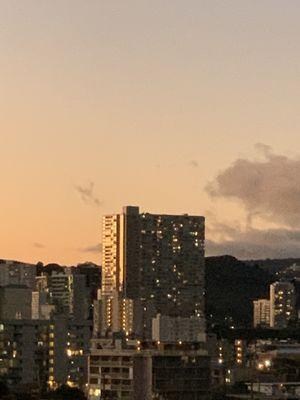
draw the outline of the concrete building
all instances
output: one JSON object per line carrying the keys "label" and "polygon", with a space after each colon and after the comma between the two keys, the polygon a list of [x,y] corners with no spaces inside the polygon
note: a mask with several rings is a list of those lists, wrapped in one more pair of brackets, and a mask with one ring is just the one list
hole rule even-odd
{"label": "concrete building", "polygon": [[50,304],[55,305],[56,313],[65,315],[73,318],[79,320],[83,319],[84,320],[88,319],[89,315],[89,293],[86,284],[86,279],[85,275],[75,272],[74,269],[66,267],[61,273],[53,270],[46,280],[48,280],[49,300]]}
{"label": "concrete building", "polygon": [[114,333],[122,331],[128,334],[133,333],[133,324],[134,304],[133,300],[127,298],[121,297],[119,293],[115,291],[112,296],[102,296],[99,290],[99,299],[94,301],[94,336],[96,337],[105,336],[107,332],[112,332]]}
{"label": "concrete building", "polygon": [[295,312],[296,298],[294,285],[290,282],[286,281],[279,281],[270,285],[270,326],[273,328],[285,328],[288,326],[288,322],[295,316]]}
{"label": "concrete building", "polygon": [[32,315],[32,294],[31,289],[25,286],[13,285],[8,286],[0,288],[0,320],[15,319],[31,319]]}
{"label": "concrete building", "polygon": [[125,400],[133,400],[133,359],[136,352],[137,342],[129,340],[125,344],[122,339],[116,339],[109,338],[105,339],[92,339],[88,367],[88,376],[89,400],[98,400],[110,395],[114,395],[118,398]]}
{"label": "concrete building", "polygon": [[74,273],[78,273],[85,276],[86,283],[86,287],[88,288],[91,299],[91,300],[95,300],[97,297],[97,291],[101,288],[102,276],[102,270],[101,266],[95,264],[90,262],[85,262],[87,263],[78,264],[76,268],[74,268]]}
{"label": "concrete building", "polygon": [[5,376],[8,384],[15,389],[19,389],[23,386],[36,386],[39,390],[46,387],[55,388],[60,385],[65,384],[71,386],[84,388],[87,381],[87,355],[89,351],[89,343],[92,331],[92,325],[90,321],[76,322],[63,316],[56,316],[51,320],[1,320],[0,325],[0,377]]}
{"label": "concrete building", "polygon": [[48,352],[49,326],[46,321],[42,321],[24,320],[1,320],[0,325],[0,376],[4,376],[8,385],[16,390],[20,389],[24,386],[35,386],[41,388],[47,386],[48,376]]}
{"label": "concrete building", "polygon": [[90,341],[92,334],[92,325],[91,321],[83,321],[79,322],[61,315],[56,315],[52,321],[49,321],[49,385],[54,388],[63,384],[66,384],[72,387],[83,387],[87,381],[87,355],[89,351]]}
{"label": "concrete building", "polygon": [[196,400],[207,399],[210,394],[211,373],[210,368],[210,359],[205,351],[200,344],[194,345],[182,343],[183,344],[159,344],[152,348],[142,345],[134,360],[133,400],[151,400],[154,398],[160,399],[181,400]]}
{"label": "concrete building", "polygon": [[152,319],[152,340],[156,341],[167,342],[205,342],[206,339],[205,334],[205,324],[204,319],[196,316],[188,317],[190,318],[164,316],[160,314],[156,314],[158,315]]}
{"label": "concrete building", "polygon": [[33,290],[35,287],[36,267],[35,265],[21,262],[8,260],[0,260],[0,286],[5,286],[16,285],[29,287]]}
{"label": "concrete building", "polygon": [[33,291],[32,294],[32,319],[43,320],[50,320],[55,313],[55,309],[56,309],[55,305],[51,304],[50,305],[50,300],[49,293],[48,293],[44,291]]}
{"label": "concrete building", "polygon": [[52,271],[51,275],[48,278],[48,282],[50,299],[51,303],[56,306],[56,311],[63,314],[68,315],[73,314],[73,277],[72,272],[70,268],[65,268],[64,272],[60,272]]}
{"label": "concrete building", "polygon": [[266,299],[260,299],[253,301],[253,325],[255,328],[258,327],[270,327],[270,300]]}
{"label": "concrete building", "polygon": [[120,296],[134,301],[135,316],[134,327],[135,332],[141,336],[151,338],[151,320],[158,313],[164,315],[188,317],[194,315],[204,317],[204,217],[184,215],[158,215],[146,213],[140,213],[138,207],[125,207],[122,214],[108,215],[103,218],[103,254],[102,265],[103,271],[102,296],[112,297],[114,292],[118,292]]}
{"label": "concrete building", "polygon": [[178,344],[167,344],[129,340],[108,338],[92,340],[91,352],[89,358],[89,381],[88,386],[89,400],[96,400],[108,398],[113,398],[127,400],[149,400],[155,398],[162,398],[178,400],[196,400],[205,398],[209,394],[210,384],[210,362],[206,351],[199,343],[193,345],[184,343]]}

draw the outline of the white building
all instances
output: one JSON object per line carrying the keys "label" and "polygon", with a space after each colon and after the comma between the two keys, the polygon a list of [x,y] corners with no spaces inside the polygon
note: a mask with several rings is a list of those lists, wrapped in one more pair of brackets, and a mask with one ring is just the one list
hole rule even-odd
{"label": "white building", "polygon": [[253,301],[253,324],[255,328],[258,327],[270,327],[270,300],[266,299],[260,299]]}

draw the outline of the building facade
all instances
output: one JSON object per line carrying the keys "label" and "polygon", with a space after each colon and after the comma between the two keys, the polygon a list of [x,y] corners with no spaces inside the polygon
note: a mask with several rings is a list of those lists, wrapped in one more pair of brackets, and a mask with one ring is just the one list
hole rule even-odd
{"label": "building facade", "polygon": [[204,319],[194,316],[183,318],[185,317],[173,317],[165,315],[157,314],[157,316],[152,319],[152,340],[156,341],[165,342],[205,342],[206,340]]}
{"label": "building facade", "polygon": [[35,281],[36,271],[37,270],[36,265],[15,261],[7,260],[0,260],[0,286],[7,286],[14,285],[25,286],[29,288],[34,289],[35,285]]}
{"label": "building facade", "polygon": [[57,316],[53,319],[49,320],[0,320],[0,377],[3,376],[9,386],[15,390],[20,390],[24,387],[35,387],[40,390],[47,387],[54,388],[64,384],[71,386],[84,388],[87,381],[87,357],[89,350],[89,343],[92,332],[92,325],[90,321],[76,322],[63,316]]}
{"label": "building facade", "polygon": [[266,299],[260,299],[253,301],[253,325],[255,328],[258,327],[266,327],[264,328],[270,327],[270,300]]}
{"label": "building facade", "polygon": [[286,281],[278,281],[270,285],[270,326],[273,328],[286,328],[290,320],[295,316],[295,312],[296,298],[294,285],[290,282]]}
{"label": "building facade", "polygon": [[205,349],[199,344],[175,343],[143,342],[121,338],[93,339],[89,360],[89,372],[88,395],[89,400],[109,399],[138,400],[151,400],[155,398],[178,400],[199,400],[207,397],[210,389],[210,360]]}
{"label": "building facade", "polygon": [[32,319],[32,294],[31,289],[25,286],[9,285],[11,286],[1,287],[0,290],[0,320],[11,319]]}
{"label": "building facade", "polygon": [[188,317],[193,316],[204,317],[204,238],[205,222],[204,217],[184,215],[161,215],[145,213],[140,213],[139,207],[124,207],[122,214],[108,215],[103,218],[103,254],[102,265],[103,273],[102,296],[112,297],[115,292],[119,293],[121,297],[130,299],[134,301],[135,316],[134,331],[144,337],[151,338],[151,320],[158,313],[164,315]]}

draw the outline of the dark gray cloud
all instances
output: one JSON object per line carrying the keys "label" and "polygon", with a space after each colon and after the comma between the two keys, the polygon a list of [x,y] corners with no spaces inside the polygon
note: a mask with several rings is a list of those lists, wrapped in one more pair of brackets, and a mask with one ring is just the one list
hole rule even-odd
{"label": "dark gray cloud", "polygon": [[44,244],[38,242],[34,242],[33,245],[33,247],[40,249],[42,249],[46,247]]}
{"label": "dark gray cloud", "polygon": [[80,252],[89,253],[99,253],[99,255],[102,251],[102,244],[98,244],[100,243],[93,245],[89,246],[79,249]]}
{"label": "dark gray cloud", "polygon": [[250,224],[254,217],[257,216],[267,221],[288,227],[297,228],[300,223],[300,159],[273,153],[272,149],[268,146],[263,144],[257,144],[256,148],[263,156],[262,160],[252,160],[241,158],[235,161],[231,166],[220,172],[216,178],[206,187],[206,191],[213,197],[239,201],[247,211]]}
{"label": "dark gray cloud", "polygon": [[243,231],[229,227],[226,233],[231,232],[226,239],[219,242],[212,240],[206,240],[206,255],[220,255],[229,254],[241,259],[277,258],[300,257],[300,230],[273,229],[263,230],[253,229],[251,228]]}
{"label": "dark gray cloud", "polygon": [[95,195],[94,190],[94,186],[95,186],[94,182],[90,182],[88,185],[84,186],[79,185],[75,185],[75,189],[76,191],[80,196],[83,202],[86,204],[94,205],[99,207],[104,203]]}
{"label": "dark gray cloud", "polygon": [[[261,158],[252,160],[243,158],[238,159],[230,166],[222,171],[218,175],[206,188],[211,197],[239,202],[246,211],[247,215],[247,221],[224,223],[217,221],[213,214],[207,217],[207,234],[208,238],[206,245],[208,255],[230,254],[242,259],[300,257],[300,159],[273,153],[271,146],[259,143],[255,147]],[[272,222],[273,229],[257,229],[255,222],[256,216],[269,227]]]}

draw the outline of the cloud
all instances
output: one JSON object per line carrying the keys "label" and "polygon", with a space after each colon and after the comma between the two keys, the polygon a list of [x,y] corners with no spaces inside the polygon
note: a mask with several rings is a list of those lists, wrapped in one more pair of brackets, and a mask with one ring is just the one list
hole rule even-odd
{"label": "cloud", "polygon": [[91,182],[86,186],[75,185],[75,189],[80,196],[83,202],[86,204],[94,205],[99,207],[100,206],[104,203],[103,202],[99,200],[99,199],[94,193],[94,182]]}
{"label": "cloud", "polygon": [[229,254],[241,259],[277,258],[300,257],[300,230],[274,229],[258,230],[260,229],[247,229],[244,231],[232,228],[228,228],[227,232],[231,232],[227,239],[218,242],[211,239],[206,240],[206,253],[208,256],[213,255],[220,255]]}
{"label": "cloud", "polygon": [[241,158],[235,161],[232,165],[220,172],[216,178],[206,186],[206,190],[211,197],[239,201],[247,212],[250,226],[257,215],[261,219],[286,227],[295,228],[299,226],[300,222],[300,159],[287,157],[279,154],[275,154],[269,146],[260,143],[255,146],[257,150],[263,155],[263,160],[252,160]]}
{"label": "cloud", "polygon": [[191,167],[198,168],[199,166],[199,165],[198,161],[195,160],[191,160],[189,163],[189,164]]}
{"label": "cloud", "polygon": [[207,239],[206,243],[207,255],[213,255],[230,254],[242,259],[275,258],[300,257],[300,159],[274,153],[271,147],[258,142],[255,146],[259,159],[239,158],[231,165],[219,173],[214,180],[207,185],[206,191],[214,199],[226,200],[239,203],[246,212],[246,221],[242,218],[238,221],[233,220],[228,222],[218,221],[213,213],[207,213]]}
{"label": "cloud", "polygon": [[79,249],[80,252],[89,253],[99,253],[99,255],[102,251],[102,244],[101,244],[97,243],[99,244],[89,246]]}
{"label": "cloud", "polygon": [[34,242],[33,245],[33,247],[40,249],[42,249],[46,247],[44,244],[38,242]]}

